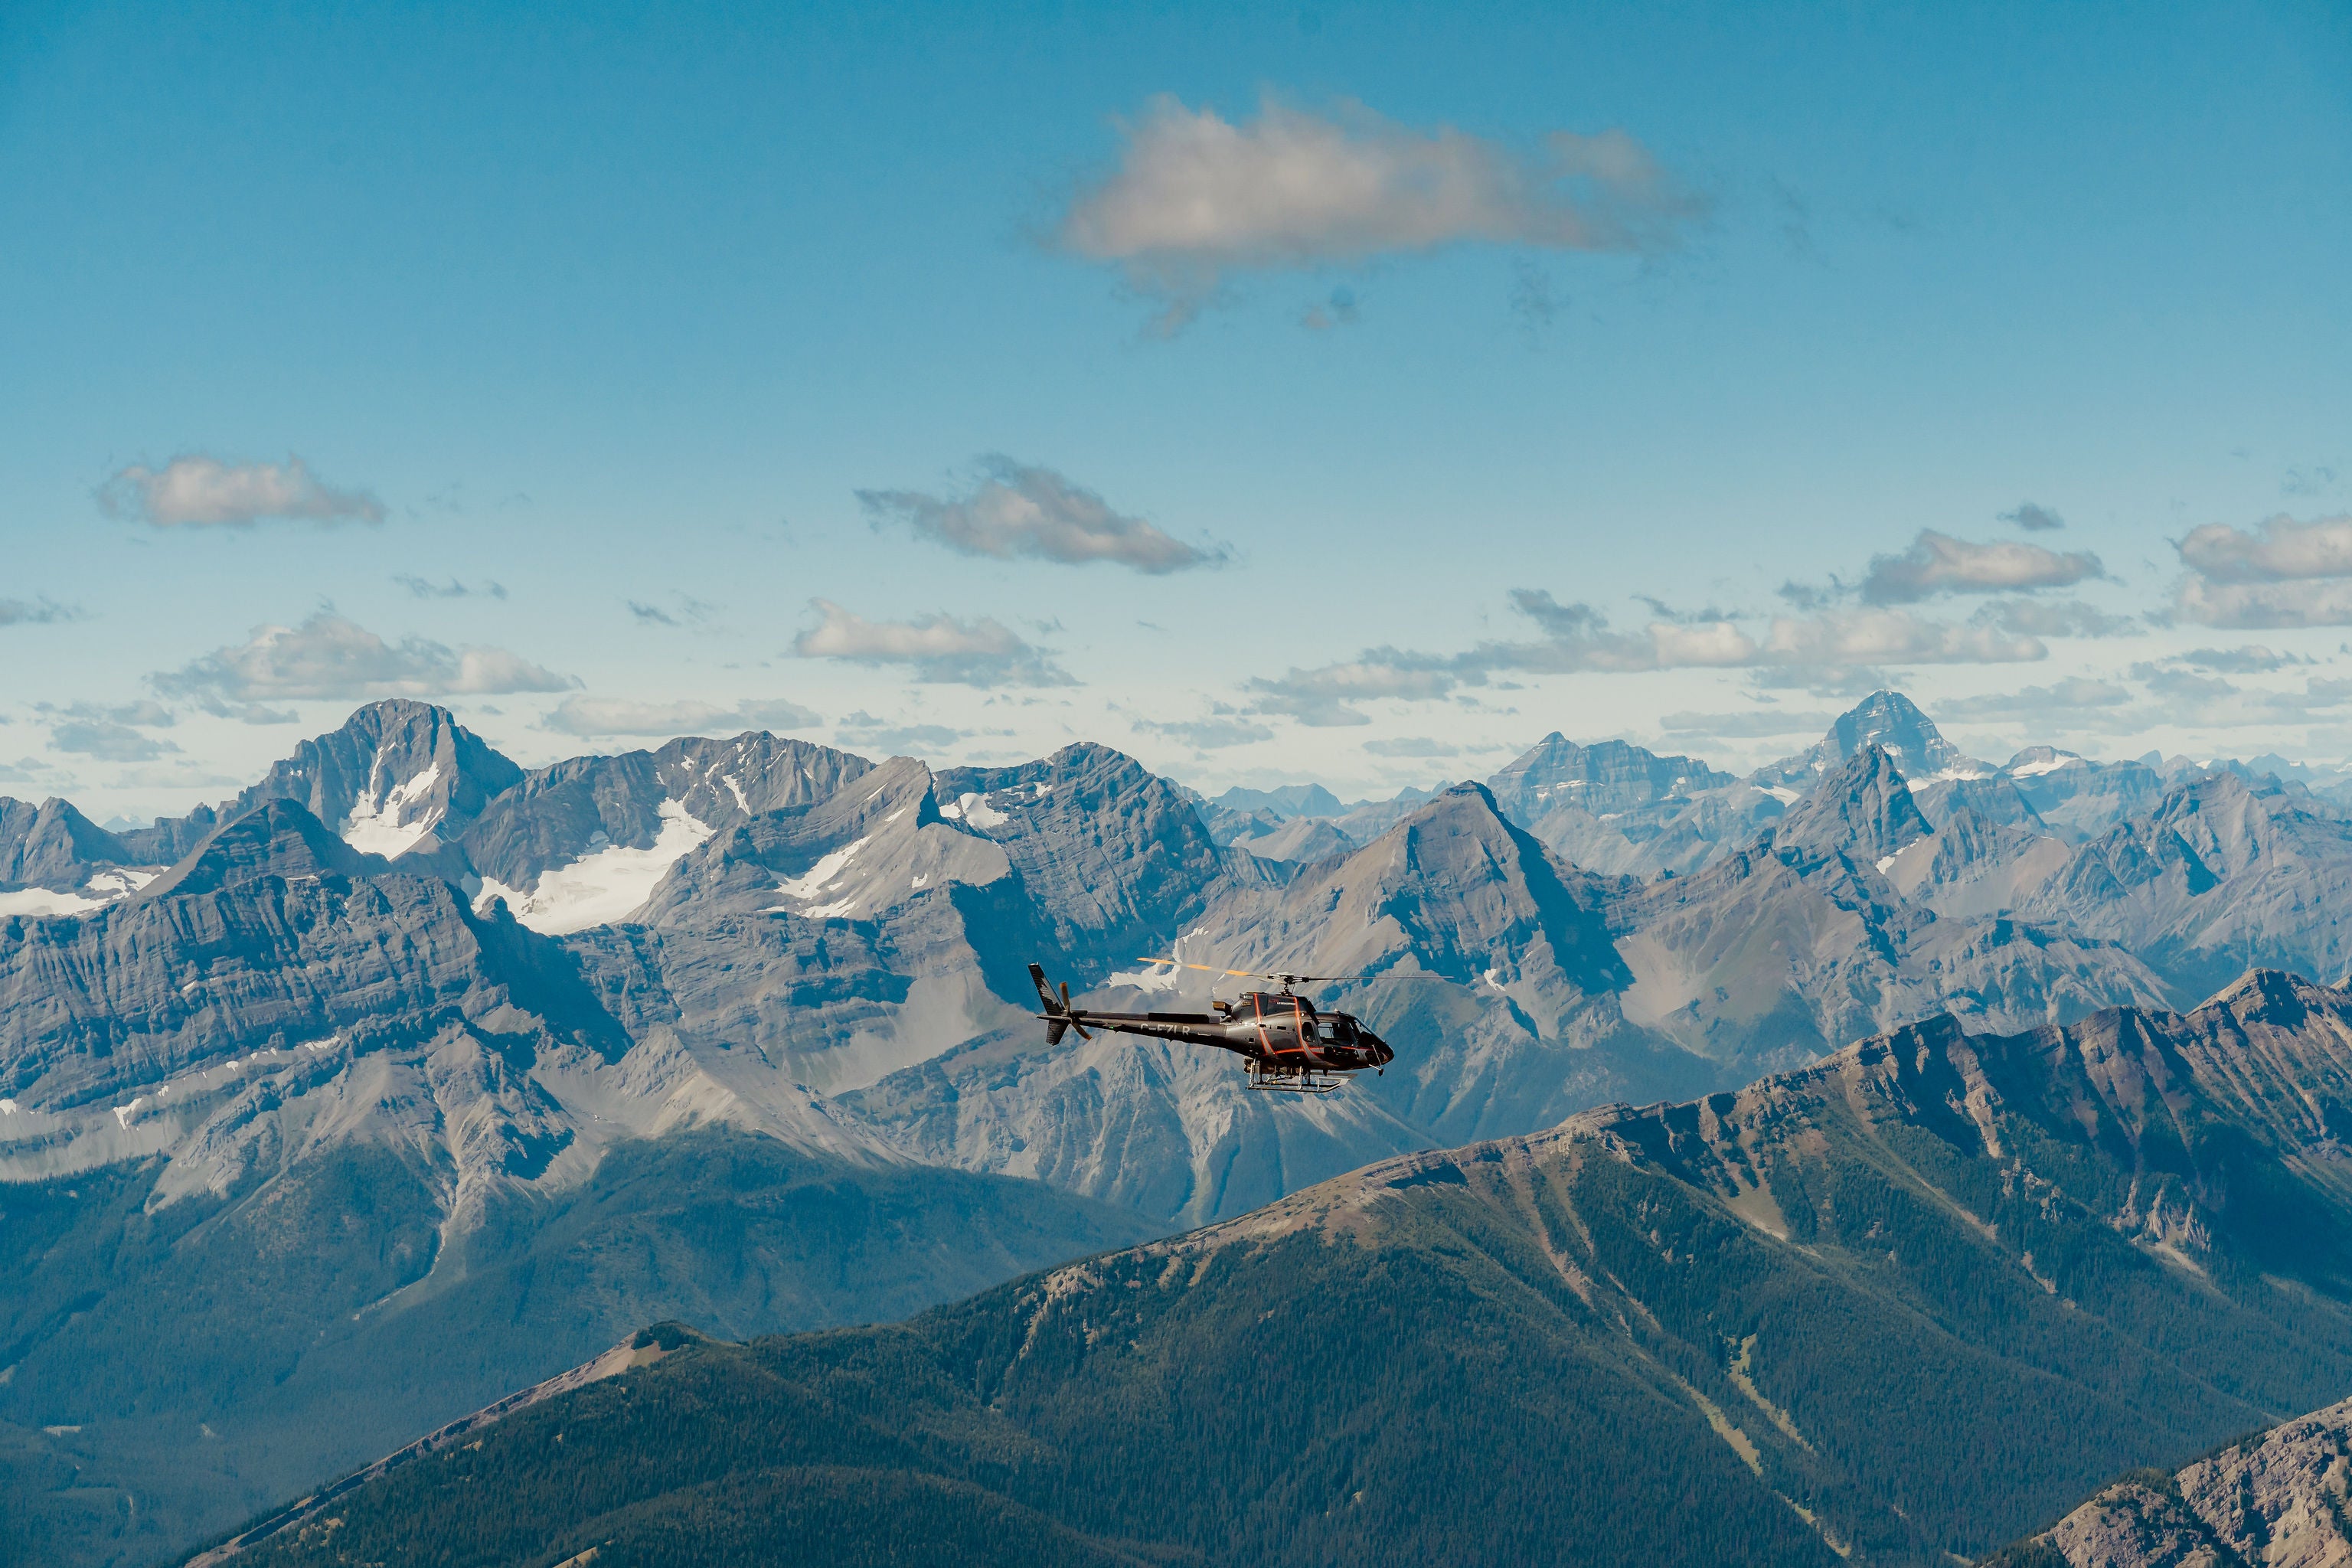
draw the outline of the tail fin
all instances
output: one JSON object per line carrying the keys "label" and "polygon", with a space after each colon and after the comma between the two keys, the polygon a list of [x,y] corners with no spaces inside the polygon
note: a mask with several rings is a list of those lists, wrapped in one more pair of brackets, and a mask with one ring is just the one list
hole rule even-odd
{"label": "tail fin", "polygon": [[1028,967],[1030,975],[1039,996],[1048,1026],[1046,1042],[1049,1047],[1058,1046],[1069,1027],[1066,1005],[1048,984],[1041,965],[1032,963]]}

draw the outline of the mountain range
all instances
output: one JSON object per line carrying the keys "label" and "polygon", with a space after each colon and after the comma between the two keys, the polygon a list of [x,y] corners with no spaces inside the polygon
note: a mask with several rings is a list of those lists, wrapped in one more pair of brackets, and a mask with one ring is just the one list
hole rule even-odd
{"label": "mountain range", "polygon": [[[1586,1110],[1547,1131],[1384,1160],[1229,1222],[1041,1272],[897,1325],[720,1344],[676,1327],[644,1333],[605,1372],[260,1524],[233,1556],[257,1565],[425,1560],[451,1564],[755,1562],[1570,1563],[1944,1563],[1990,1552],[2150,1457],[2180,1458],[2338,1394],[2352,1381],[2352,994],[2258,971],[2189,1015],[2126,1008],[2011,1036],[1970,1035],[1944,1018],[1860,1042],[1806,1068],[1693,1102]],[[2342,1410],[2182,1472],[2177,1496],[2244,1539],[2278,1497],[2319,1518],[2345,1494]],[[2055,1531],[2067,1563],[2329,1562],[2322,1556],[2082,1556],[2078,1511]],[[2093,1509],[2149,1508],[2109,1491]]]}
{"label": "mountain range", "polygon": [[[2336,920],[2352,853],[2344,806],[2302,780],[2245,764],[2105,763],[2040,747],[1995,767],[1963,757],[1900,695],[1881,692],[1844,716],[1817,747],[1743,778],[1624,744],[1547,740],[1493,778],[1354,806],[1309,789],[1207,800],[1090,743],[1012,768],[937,770],[757,733],[521,769],[433,706],[380,702],[300,747],[236,799],[137,829],[102,830],[65,802],[0,802],[0,1197],[10,1284],[0,1294],[0,1498],[59,1562],[142,1563],[667,1316],[728,1338],[889,1319],[1077,1254],[1245,1215],[1365,1167],[1562,1126],[1608,1102],[1700,1102],[1915,1024],[2001,1038],[2189,1010],[2252,968],[2336,979],[2347,966]],[[1114,1037],[1046,1048],[1024,992],[1033,959],[1104,1007],[1195,1005],[1213,977],[1142,961],[1167,952],[1218,967],[1370,975],[1318,991],[1397,1046],[1393,1068],[1324,1100],[1250,1094],[1223,1058]],[[2231,1418],[2309,1408],[2322,1388],[2265,1389]],[[373,1390],[352,1421],[327,1391]]]}

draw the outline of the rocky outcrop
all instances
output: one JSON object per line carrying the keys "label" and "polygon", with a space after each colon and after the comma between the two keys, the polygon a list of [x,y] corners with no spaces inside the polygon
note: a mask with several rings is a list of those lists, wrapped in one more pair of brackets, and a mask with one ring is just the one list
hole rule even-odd
{"label": "rocky outcrop", "polygon": [[2195,1461],[2175,1473],[2139,1471],[2106,1488],[2050,1529],[1984,1560],[1988,1568],[2341,1568],[2352,1556],[2352,1399],[2287,1422]]}

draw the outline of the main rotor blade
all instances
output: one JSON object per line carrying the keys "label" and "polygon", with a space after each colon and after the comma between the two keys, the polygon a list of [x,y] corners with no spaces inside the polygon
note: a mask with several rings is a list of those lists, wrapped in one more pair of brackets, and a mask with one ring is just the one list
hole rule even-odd
{"label": "main rotor blade", "polygon": [[1243,971],[1188,963],[1170,957],[1139,958],[1139,963],[1197,970],[1224,976],[1255,978],[1291,983],[1330,983],[1360,981],[1405,980],[1448,981],[1448,977],[1428,972],[1385,972],[1332,975],[1276,972]]}
{"label": "main rotor blade", "polygon": [[1195,970],[1225,976],[1241,977],[1273,978],[1257,972],[1221,969],[1214,966],[1186,963],[1171,957],[1146,957],[1136,961],[1141,963],[1157,966],[1165,965]]}

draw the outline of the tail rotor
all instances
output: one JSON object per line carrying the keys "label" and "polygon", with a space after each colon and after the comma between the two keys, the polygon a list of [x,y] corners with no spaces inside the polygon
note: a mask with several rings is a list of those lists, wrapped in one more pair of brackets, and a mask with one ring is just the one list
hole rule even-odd
{"label": "tail rotor", "polygon": [[1059,1045],[1067,1031],[1074,1029],[1081,1039],[1090,1041],[1092,1037],[1074,1016],[1067,982],[1060,984],[1058,994],[1047,981],[1041,965],[1034,963],[1027,967],[1044,1010],[1038,1016],[1047,1022],[1046,1044],[1051,1047]]}

